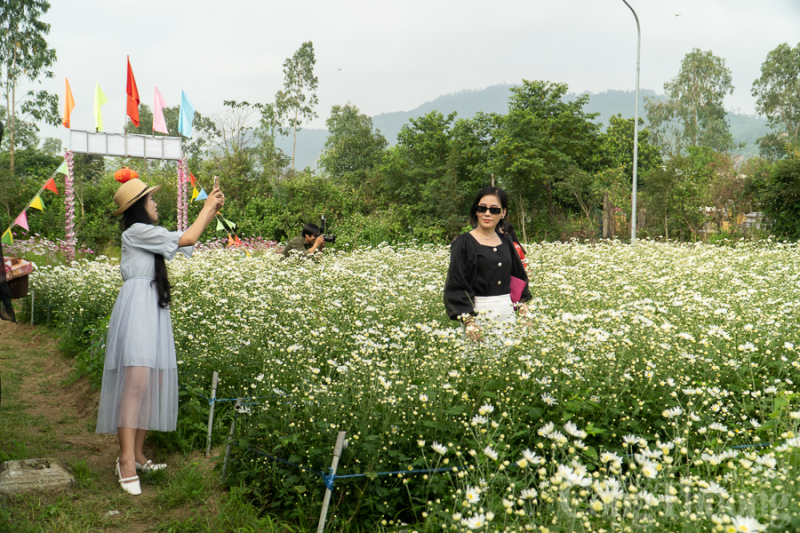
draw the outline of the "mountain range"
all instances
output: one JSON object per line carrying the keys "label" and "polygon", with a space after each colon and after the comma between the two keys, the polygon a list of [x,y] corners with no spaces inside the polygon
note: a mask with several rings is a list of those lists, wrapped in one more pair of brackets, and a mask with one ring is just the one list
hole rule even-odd
{"label": "mountain range", "polygon": [[[500,84],[477,90],[466,90],[440,96],[409,111],[399,111],[378,114],[372,117],[374,127],[382,132],[390,144],[394,145],[402,126],[409,123],[409,119],[419,117],[436,110],[445,115],[455,111],[459,118],[470,118],[480,111],[485,112],[506,113],[512,84]],[[635,91],[608,90],[604,92],[594,93],[568,93],[567,98],[571,100],[576,98],[581,94],[587,94],[591,97],[584,109],[592,113],[599,113],[596,121],[602,124],[607,124],[610,117],[618,113],[627,118],[633,118],[635,109]],[[747,143],[740,155],[749,157],[758,154],[757,139],[769,131],[766,118],[730,112],[727,116],[734,141]],[[316,167],[316,163],[323,150],[328,133],[326,129],[302,129],[297,134],[296,168]],[[640,93],[639,114],[643,117],[645,98],[661,99],[665,97],[650,89],[641,89]],[[285,137],[278,140],[278,146],[286,153],[291,155],[292,147],[292,137]]]}

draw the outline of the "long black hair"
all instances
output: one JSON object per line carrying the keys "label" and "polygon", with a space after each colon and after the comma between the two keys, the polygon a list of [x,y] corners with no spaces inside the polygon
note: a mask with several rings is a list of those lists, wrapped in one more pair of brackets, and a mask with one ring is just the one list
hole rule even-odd
{"label": "long black hair", "polygon": [[[171,286],[168,278],[168,274],[165,259],[162,254],[155,254],[154,259],[154,266],[155,276],[151,284],[155,284],[158,294],[158,305],[162,308],[167,308],[171,302]],[[149,194],[141,198],[133,205],[123,212],[120,223],[122,231],[126,230],[136,223],[152,225],[152,222],[146,210],[146,205]]]}
{"label": "long black hair", "polygon": [[[475,229],[478,225],[477,208],[482,198],[486,196],[493,195],[497,197],[500,200],[502,209],[507,211],[508,207],[508,198],[506,192],[502,189],[492,186],[487,186],[480,190],[469,210],[471,224]],[[504,223],[503,218],[497,223],[501,228]]]}
{"label": "long black hair", "polygon": [[522,249],[523,253],[527,255],[527,251],[525,249],[521,244],[516,233],[514,226],[509,222],[505,222],[501,229],[499,223],[498,226],[499,231],[503,233],[508,235],[514,243],[515,243]]}

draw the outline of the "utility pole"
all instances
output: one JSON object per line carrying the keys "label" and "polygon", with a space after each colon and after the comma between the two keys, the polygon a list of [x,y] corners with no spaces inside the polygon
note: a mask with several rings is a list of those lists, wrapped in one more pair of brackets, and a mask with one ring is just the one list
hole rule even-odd
{"label": "utility pole", "polygon": [[633,14],[636,21],[638,38],[637,45],[636,80],[636,96],[634,126],[634,141],[633,164],[632,201],[631,228],[631,244],[634,245],[636,238],[637,210],[637,180],[638,146],[638,129],[639,107],[639,95],[640,63],[641,33],[638,17],[636,13],[627,1],[628,0],[622,0],[629,8]]}

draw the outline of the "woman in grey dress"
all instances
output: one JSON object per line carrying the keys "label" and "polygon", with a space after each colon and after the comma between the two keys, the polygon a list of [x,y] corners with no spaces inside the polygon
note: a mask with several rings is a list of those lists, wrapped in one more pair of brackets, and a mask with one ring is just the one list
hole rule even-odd
{"label": "woman in grey dress", "polygon": [[98,416],[97,433],[118,433],[120,448],[116,471],[122,489],[133,495],[142,494],[136,471],[155,470],[167,466],[154,464],[143,455],[143,445],[148,430],[172,431],[176,429],[178,405],[178,373],[169,305],[171,298],[165,260],[172,260],[178,251],[189,257],[198,239],[224,203],[224,197],[217,186],[210,193],[196,221],[184,232],[171,232],[154,224],[158,219],[157,206],[151,195],[161,187],[149,187],[138,179],[131,179],[120,187],[113,198],[119,208],[113,215],[123,215],[121,225],[123,229],[120,268],[124,282],[112,311],[107,339],[104,370]]}

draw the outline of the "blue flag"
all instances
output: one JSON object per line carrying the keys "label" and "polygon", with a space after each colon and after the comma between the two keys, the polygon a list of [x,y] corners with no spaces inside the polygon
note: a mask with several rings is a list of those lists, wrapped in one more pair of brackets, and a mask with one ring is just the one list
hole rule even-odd
{"label": "blue flag", "polygon": [[182,92],[179,116],[179,133],[184,136],[188,137],[192,137],[192,123],[195,112],[195,108],[183,90]]}
{"label": "blue flag", "polygon": [[208,198],[207,194],[203,188],[201,186],[201,190],[197,197],[193,200],[195,201],[199,201],[204,200]]}

